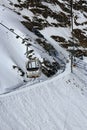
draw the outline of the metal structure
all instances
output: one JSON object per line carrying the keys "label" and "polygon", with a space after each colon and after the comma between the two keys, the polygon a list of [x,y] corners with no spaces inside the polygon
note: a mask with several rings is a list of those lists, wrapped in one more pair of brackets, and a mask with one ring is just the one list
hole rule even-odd
{"label": "metal structure", "polygon": [[41,76],[41,63],[40,65],[39,59],[34,59],[36,60],[31,60],[27,61],[26,66],[26,71],[27,69],[26,74],[27,78],[36,78]]}
{"label": "metal structure", "polygon": [[28,44],[26,47],[26,57],[28,60],[26,63],[26,77],[29,78],[36,78],[41,76],[41,64],[38,58],[34,58],[34,59],[29,58],[28,54],[29,56],[28,51]]}
{"label": "metal structure", "polygon": [[74,55],[74,41],[73,28],[73,0],[69,1],[72,3],[70,3],[71,7],[71,27],[72,39],[72,43],[73,49],[71,55],[71,73],[73,73],[73,67]]}

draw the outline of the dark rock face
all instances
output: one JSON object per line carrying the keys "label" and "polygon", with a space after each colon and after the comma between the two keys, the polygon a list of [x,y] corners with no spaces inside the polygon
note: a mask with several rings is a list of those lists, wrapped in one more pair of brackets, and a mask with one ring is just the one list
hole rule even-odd
{"label": "dark rock face", "polygon": [[[34,14],[33,19],[32,21],[31,21],[29,16],[23,15],[22,15],[25,20],[23,21],[21,21],[28,29],[32,31],[34,27],[38,30],[41,30],[45,28],[46,27],[64,27],[62,28],[67,27],[67,28],[71,26],[71,20],[70,16],[71,8],[71,1],[69,0],[64,0],[61,2],[57,0],[26,0],[22,2],[21,0],[18,0],[18,3],[13,4],[11,1],[10,4],[16,8],[20,8],[20,10],[26,9],[31,11]],[[80,20],[80,17],[79,13],[80,14],[83,15],[83,18],[81,18],[82,19],[84,18],[87,19],[87,1],[85,0],[81,0],[73,2],[73,8],[75,13],[74,14],[74,22],[76,27],[75,28],[74,32],[74,36],[76,40],[77,42],[78,40],[79,45],[84,46],[84,44],[87,48],[86,39],[87,41],[87,34],[85,34],[87,30],[87,28],[85,27],[87,24],[87,20],[83,21]],[[57,36],[59,37],[58,42],[61,42],[66,44],[70,41],[66,41],[62,35],[62,37]],[[49,17],[56,20],[58,22],[54,23],[55,22],[49,23],[47,20],[48,16]],[[56,11],[50,8],[50,6],[55,8],[59,8]],[[82,26],[84,26],[79,32],[78,33],[78,28]],[[35,33],[41,37],[42,37],[42,35],[37,33],[35,29],[34,33]],[[60,7],[61,11],[59,9]],[[21,14],[21,11],[20,12]]]}

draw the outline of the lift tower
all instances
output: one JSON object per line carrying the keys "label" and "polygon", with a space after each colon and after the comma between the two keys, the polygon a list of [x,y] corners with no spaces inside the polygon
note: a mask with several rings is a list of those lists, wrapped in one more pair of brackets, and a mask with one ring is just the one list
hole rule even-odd
{"label": "lift tower", "polygon": [[74,55],[74,41],[73,28],[73,0],[70,0],[71,12],[71,28],[72,40],[72,46],[73,48],[71,54],[71,73],[73,73],[73,67]]}

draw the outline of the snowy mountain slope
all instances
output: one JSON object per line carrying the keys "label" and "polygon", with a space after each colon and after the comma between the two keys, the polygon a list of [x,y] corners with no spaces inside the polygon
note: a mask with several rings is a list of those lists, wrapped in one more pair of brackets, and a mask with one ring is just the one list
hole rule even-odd
{"label": "snowy mountain slope", "polygon": [[[23,82],[28,80],[30,79],[26,79],[25,74],[26,70],[25,66],[26,60],[27,60],[25,55],[26,51],[26,46],[27,42],[23,43],[23,39],[27,39],[26,40],[30,45],[31,43],[30,50],[32,50],[32,58],[35,57],[39,58],[42,63],[43,61],[43,66],[45,69],[42,68],[43,73],[47,74],[52,75],[56,73],[59,66],[59,62],[61,63],[62,59],[61,61],[62,57],[64,59],[63,63],[66,62],[67,54],[65,55],[59,52],[56,52],[59,50],[57,45],[55,48],[55,49],[52,47],[54,46],[47,43],[49,45],[45,45],[46,44],[44,41],[48,42],[48,41],[44,39],[39,39],[42,40],[40,41],[45,43],[44,48],[42,43],[42,45],[38,44],[37,39],[38,41],[38,36],[26,29],[20,22],[23,18],[15,13],[11,10],[5,7],[1,6],[0,7],[0,33],[0,54],[1,52],[0,58],[4,60],[0,62],[0,74],[1,72],[0,79],[0,93],[4,93],[16,88],[21,86],[21,85],[25,83]],[[49,53],[49,46],[52,48],[51,50],[54,49],[56,56],[57,54],[57,58],[56,58]],[[41,80],[47,77],[45,76],[42,74]],[[47,68],[46,64],[48,64],[51,66]],[[45,50],[45,46],[47,46],[48,50]],[[62,48],[61,52],[63,50]],[[45,60],[42,59],[46,58],[45,59]],[[53,70],[54,68],[55,70],[55,71]],[[64,58],[65,56],[65,60]],[[9,76],[8,74],[9,72]],[[23,76],[20,76],[21,75]]]}
{"label": "snowy mountain slope", "polygon": [[[0,96],[0,125],[0,130],[4,129],[5,130],[10,130],[14,129],[21,130],[35,130],[33,129],[40,130],[49,130],[47,129],[54,130],[59,130],[57,129],[64,130],[86,130],[87,128],[87,102],[86,97],[87,99],[87,89],[85,85],[80,79],[83,75],[83,73],[81,73],[81,75],[79,70],[78,73],[76,68],[74,71],[76,73],[72,74],[70,73],[69,68],[70,65],[68,65],[66,71],[62,74],[58,76],[48,80],[42,83],[36,84],[30,87],[27,87],[28,85],[24,88],[20,90],[7,94]],[[77,74],[80,76],[79,78],[75,75]]]}
{"label": "snowy mountain slope", "polygon": [[[12,89],[20,86],[24,84],[23,80],[25,78],[20,76],[20,71],[18,75],[18,68],[17,70],[13,69],[13,66],[17,66],[22,69],[21,70],[25,72],[26,71],[25,66],[26,58],[25,56],[26,48],[24,44],[20,44],[22,43],[22,40],[17,38],[16,37],[13,33],[8,30],[0,24],[0,55],[0,59],[4,59],[0,61],[0,89],[0,93],[2,93],[6,91],[8,91],[9,88]],[[11,29],[14,29],[16,33],[20,35],[25,38],[28,34],[30,38],[32,37],[33,39],[33,41],[36,37],[30,32],[22,26],[18,19],[22,19],[18,17],[17,16],[17,15],[9,10],[10,9],[5,9],[4,7],[0,6],[0,14],[1,12],[0,19],[1,23],[3,23],[3,24]]]}
{"label": "snowy mountain slope", "polygon": [[[7,7],[0,6],[0,22],[8,26],[11,31],[7,30],[4,26],[0,25],[0,59],[4,59],[0,61],[0,122],[0,130],[16,130],[14,129],[21,130],[35,130],[33,129],[40,130],[83,130],[87,130],[87,99],[86,101],[87,95],[87,57],[83,57],[83,60],[76,59],[76,65],[74,65],[74,71],[72,75],[70,72],[70,65],[69,55],[67,51],[58,45],[58,41],[65,42],[71,39],[71,34],[70,29],[67,25],[68,19],[68,8],[69,8],[67,0],[64,1],[60,0],[36,2],[35,1],[15,0],[1,0],[0,3]],[[34,50],[33,52],[33,56],[39,57],[42,62],[45,57],[53,63],[55,59],[59,64],[65,64],[63,73],[59,75],[62,70],[57,70],[55,76],[50,78],[43,82],[39,83],[38,79],[35,81],[31,80],[26,84],[24,83],[25,77],[20,76],[20,71],[18,74],[18,68],[14,69],[14,65],[20,68],[25,72],[26,71],[25,66],[26,59],[25,54],[26,47],[23,43],[22,39],[16,37],[12,32],[13,31],[19,35],[24,38],[26,37],[32,45],[30,46],[30,50]],[[74,6],[74,10],[78,16],[76,21],[74,27],[78,28],[79,27],[82,31],[86,32],[86,23],[84,23],[86,20],[86,3],[84,0],[84,6],[83,13],[79,11],[80,5],[79,0],[78,1],[78,6],[79,5],[77,10]],[[45,37],[41,38],[35,34],[33,27],[37,27],[44,36]],[[64,18],[60,20],[67,18],[66,25],[63,20],[61,23],[57,17],[59,12],[62,12]],[[56,56],[50,55],[52,48],[56,52]],[[41,80],[45,80],[47,77],[42,75]],[[76,22],[80,23],[78,26]],[[28,22],[28,25],[24,24]],[[28,30],[24,27],[28,27]],[[77,42],[79,39],[77,36]],[[45,44],[42,44],[44,40]],[[48,70],[50,68],[46,66]],[[45,12],[45,8],[46,10],[48,13]],[[47,50],[48,46],[50,49]],[[66,64],[67,60],[69,63]],[[55,69],[52,68],[54,72]],[[86,33],[83,34],[86,36]],[[46,61],[48,64],[50,63]],[[36,47],[32,46],[35,45]],[[42,51],[38,50],[41,49]],[[44,51],[44,53],[41,52]]]}
{"label": "snowy mountain slope", "polygon": [[[49,0],[34,1],[20,0],[14,0],[16,1],[10,0],[1,0],[1,2],[0,3],[16,12],[24,18],[26,20],[22,20],[22,22],[28,29],[32,31],[33,26],[40,30],[45,29],[43,28],[50,27],[54,29],[61,27],[61,29],[67,28],[67,29],[71,30],[70,23],[71,20],[70,15],[71,8],[70,7],[71,4],[70,1],[66,0],[65,1],[61,0],[53,0],[55,1]],[[73,5],[74,25],[74,29],[75,43],[80,45],[84,47],[87,47],[86,43],[87,39],[87,4],[86,0],[82,1],[80,0],[73,0]],[[57,34],[55,38],[54,39],[61,43],[66,44],[71,44],[71,35],[68,36],[68,39],[64,39],[66,38],[60,33],[62,35]],[[66,30],[66,34],[68,33]],[[54,36],[56,35],[51,35]]]}
{"label": "snowy mountain slope", "polygon": [[[23,78],[18,75],[16,71],[14,71],[12,67],[13,65],[17,65],[23,69],[23,70],[25,69],[24,64],[25,58],[24,54],[25,50],[24,45],[20,45],[20,40],[16,40],[15,36],[10,32],[9,33],[7,29],[6,29],[0,25],[0,33],[1,31],[0,36],[0,59],[3,59],[0,62],[0,91],[4,92],[3,91],[4,89],[9,87],[15,87],[23,83]],[[9,14],[7,9],[5,15],[3,14],[5,13],[1,13],[4,8],[0,6],[0,11],[1,15],[0,20],[3,20],[2,22],[6,25],[7,24],[6,22],[8,21],[8,25],[9,23],[11,27],[11,23],[10,21],[12,20],[13,23],[14,19],[15,15],[14,15],[11,13],[10,13],[13,17],[13,19],[10,19],[8,16]],[[19,51],[20,48],[20,53]],[[5,19],[5,22],[4,20]]]}

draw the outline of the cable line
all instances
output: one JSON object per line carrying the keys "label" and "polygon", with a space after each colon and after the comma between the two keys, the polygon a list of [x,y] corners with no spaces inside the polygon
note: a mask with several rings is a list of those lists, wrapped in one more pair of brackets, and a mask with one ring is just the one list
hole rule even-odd
{"label": "cable line", "polygon": [[12,33],[18,37],[22,40],[23,40],[23,43],[26,42],[28,46],[31,45],[39,50],[44,53],[46,52],[44,51],[43,50],[39,48],[34,45],[33,45],[26,40],[26,38],[24,38],[15,32],[13,31],[15,30],[11,29],[2,23],[0,23],[0,25],[1,25]]}

